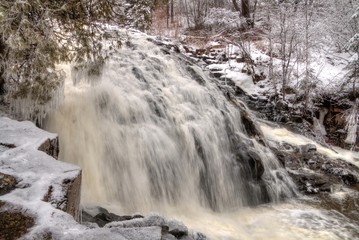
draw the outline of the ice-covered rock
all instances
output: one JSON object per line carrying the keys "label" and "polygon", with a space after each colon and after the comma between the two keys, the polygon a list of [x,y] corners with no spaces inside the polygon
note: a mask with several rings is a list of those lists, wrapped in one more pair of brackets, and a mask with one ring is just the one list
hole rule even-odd
{"label": "ice-covered rock", "polygon": [[[28,218],[33,219],[36,223],[35,231],[45,227],[45,225],[57,224],[53,220],[57,208],[71,214],[76,220],[78,217],[79,206],[80,200],[81,176],[81,169],[77,166],[56,160],[58,149],[58,142],[57,135],[42,130],[38,128],[32,123],[27,121],[21,122],[16,121],[3,117],[0,120],[0,144],[2,147],[0,151],[0,201],[5,203],[0,210],[0,216],[14,216],[18,219],[26,220]],[[30,217],[20,214],[25,211]],[[7,227],[12,227],[12,224],[8,224]]]}

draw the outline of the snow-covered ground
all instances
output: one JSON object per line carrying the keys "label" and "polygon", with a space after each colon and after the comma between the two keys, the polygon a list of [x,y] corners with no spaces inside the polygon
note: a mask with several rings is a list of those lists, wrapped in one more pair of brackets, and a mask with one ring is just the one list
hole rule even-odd
{"label": "snow-covered ground", "polygon": [[[218,40],[209,40],[204,46],[188,45],[187,48],[198,49],[205,49],[220,53],[217,55],[226,54],[229,58],[228,62],[221,59],[211,59],[207,60],[207,69],[222,73],[221,79],[232,79],[238,87],[240,87],[246,94],[255,96],[269,92],[273,93],[273,81],[268,78],[268,73],[270,58],[263,50],[268,47],[266,41],[250,42],[243,43],[242,50],[238,45]],[[338,94],[347,89],[344,86],[347,81],[347,75],[349,71],[347,67],[349,63],[356,59],[356,55],[351,53],[339,53],[327,47],[313,49],[311,53],[309,66],[312,78],[312,81],[315,86],[313,90],[314,94],[323,93],[333,93]],[[299,92],[304,87],[300,84],[304,77],[306,66],[303,59],[293,59],[289,65],[290,77],[286,85]],[[263,72],[266,78],[254,84],[251,75],[243,72],[247,65],[243,62],[238,63],[235,58],[243,55],[243,48],[249,53],[251,58],[254,62],[254,70],[256,74]],[[274,80],[276,80],[278,90],[281,85],[281,70],[282,62],[279,58],[273,57]],[[180,48],[182,52],[192,57],[210,57],[208,53],[195,56],[191,53],[184,51],[184,48]]]}

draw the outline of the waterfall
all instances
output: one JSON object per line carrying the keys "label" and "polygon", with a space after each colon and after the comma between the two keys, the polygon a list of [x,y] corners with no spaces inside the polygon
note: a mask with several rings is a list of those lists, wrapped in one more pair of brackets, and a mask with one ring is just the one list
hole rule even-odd
{"label": "waterfall", "polygon": [[[249,132],[243,121],[243,114],[251,115],[244,107],[227,100],[214,81],[198,67],[180,54],[170,52],[149,41],[142,33],[133,33],[121,49],[113,52],[103,69],[99,80],[92,84],[81,82],[75,86],[67,82],[65,103],[49,119],[47,128],[60,134],[60,158],[81,166],[83,170],[83,190],[82,201],[99,204],[116,203],[123,213],[156,211],[171,206],[178,207],[192,205],[219,212],[228,212],[243,206],[252,206],[269,202],[277,202],[296,194],[295,186],[265,143]],[[77,78],[86,77],[80,74],[75,74]]]}

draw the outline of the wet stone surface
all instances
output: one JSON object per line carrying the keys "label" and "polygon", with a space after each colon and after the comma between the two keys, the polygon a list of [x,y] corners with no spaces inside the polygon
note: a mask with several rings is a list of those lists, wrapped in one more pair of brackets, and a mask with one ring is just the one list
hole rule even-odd
{"label": "wet stone surface", "polygon": [[326,192],[331,192],[335,191],[337,185],[353,188],[359,183],[359,169],[352,164],[340,159],[329,159],[325,156],[317,152],[315,145],[310,144],[297,147],[285,144],[273,151],[281,162],[285,166],[301,192],[307,194],[316,194]]}
{"label": "wet stone surface", "polygon": [[101,207],[95,207],[88,211],[85,209],[82,210],[82,224],[90,228],[96,228],[100,227],[107,228],[120,233],[123,235],[127,235],[133,231],[137,233],[143,231],[148,230],[152,232],[160,232],[160,239],[165,240],[163,239],[170,240],[174,239],[189,240],[203,240],[207,239],[205,235],[195,232],[189,232],[188,228],[182,223],[178,221],[174,220],[168,220],[160,216],[155,214],[145,217],[138,214],[132,215],[120,216],[110,212],[106,209]]}

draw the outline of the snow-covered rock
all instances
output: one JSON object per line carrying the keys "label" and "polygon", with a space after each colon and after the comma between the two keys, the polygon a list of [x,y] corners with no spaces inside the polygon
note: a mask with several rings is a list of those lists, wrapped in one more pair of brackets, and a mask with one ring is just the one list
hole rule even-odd
{"label": "snow-covered rock", "polygon": [[3,117],[0,121],[0,173],[2,177],[0,201],[7,204],[0,210],[2,216],[6,213],[11,212],[16,209],[16,211],[25,212],[35,220],[36,226],[33,231],[43,228],[47,225],[51,227],[51,223],[56,224],[53,220],[57,209],[62,210],[70,214],[77,220],[79,211],[81,180],[81,169],[77,166],[56,160],[58,152],[58,139],[56,134],[49,133],[38,128],[32,123],[27,121],[21,122],[16,121]]}

